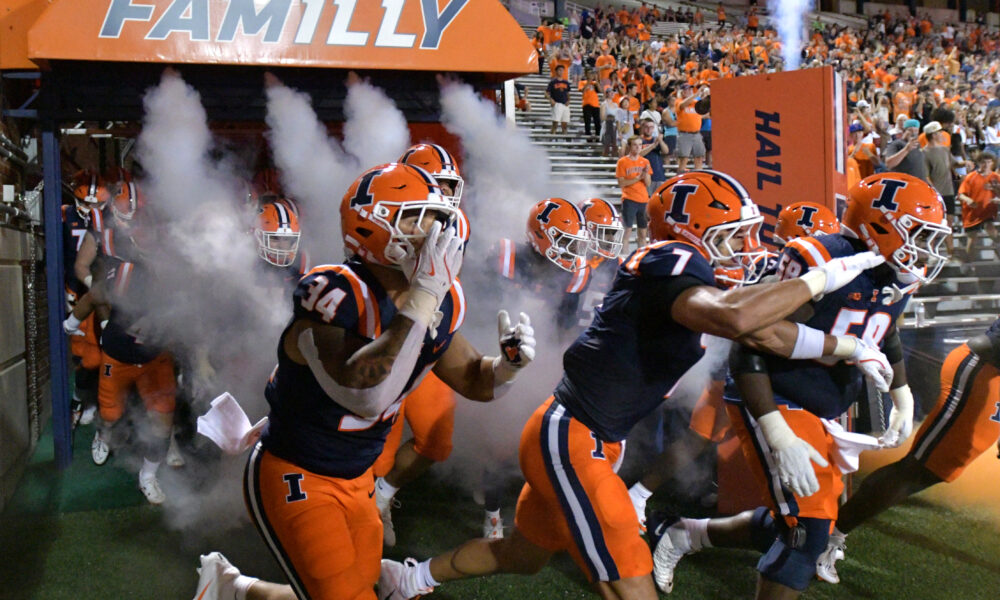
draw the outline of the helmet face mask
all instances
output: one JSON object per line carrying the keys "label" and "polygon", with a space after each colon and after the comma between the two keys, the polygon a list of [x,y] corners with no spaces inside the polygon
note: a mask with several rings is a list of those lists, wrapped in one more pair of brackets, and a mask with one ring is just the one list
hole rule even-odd
{"label": "helmet face mask", "polygon": [[285,231],[270,232],[259,229],[255,229],[255,236],[258,247],[258,256],[268,263],[277,267],[289,267],[294,261],[297,253],[301,232]]}
{"label": "helmet face mask", "polygon": [[92,210],[101,211],[110,199],[110,194],[103,179],[95,173],[90,171],[81,171],[74,176],[74,198],[76,209],[82,217],[87,217]]}
{"label": "helmet face mask", "polygon": [[591,240],[585,229],[579,234],[574,234],[563,231],[554,227],[546,228],[545,232],[550,241],[550,246],[545,252],[545,257],[564,270],[574,272],[579,269],[580,258],[585,260],[591,245]]}
{"label": "helmet face mask", "polygon": [[[386,202],[379,202],[372,209],[373,220],[381,224],[390,231],[390,239],[384,254],[397,265],[406,259],[415,257],[430,231],[430,227],[433,222],[442,223],[442,230],[452,225],[457,219],[457,209],[440,196],[441,200],[433,202],[419,201],[398,203]],[[427,217],[433,217],[433,221],[427,222]]]}
{"label": "helmet face mask", "polygon": [[[452,156],[446,149],[437,144],[421,143],[411,147],[401,156],[398,162],[418,167],[428,172],[441,186],[443,190],[442,196],[455,208],[459,207],[464,186],[464,181]],[[450,189],[444,190],[445,186]]]}
{"label": "helmet face mask", "polygon": [[759,214],[736,221],[715,226],[708,229],[702,239],[711,263],[716,269],[716,280],[728,286],[749,285],[759,280],[761,274],[757,266],[761,261],[766,259],[766,249],[760,244],[759,233],[764,218]]}
{"label": "helmet face mask", "polygon": [[[432,175],[442,188],[442,195],[453,207],[457,208],[460,206],[462,194],[464,186],[464,180],[456,174],[437,173]],[[448,188],[444,188],[447,184]]]}
{"label": "helmet face mask", "polygon": [[[920,220],[909,214],[904,214],[898,219],[890,218],[890,223],[898,231],[904,243],[893,252],[887,263],[896,273],[901,283],[907,284],[903,291],[910,291],[918,284],[925,284],[934,280],[947,262],[947,256],[940,252],[947,236],[951,234],[950,228],[944,223],[937,224]],[[867,233],[868,229],[866,226],[863,230]]]}
{"label": "helmet face mask", "polygon": [[581,207],[591,242],[590,252],[606,259],[617,259],[622,252],[625,231],[618,212],[613,205],[600,198],[595,198],[585,202]]}

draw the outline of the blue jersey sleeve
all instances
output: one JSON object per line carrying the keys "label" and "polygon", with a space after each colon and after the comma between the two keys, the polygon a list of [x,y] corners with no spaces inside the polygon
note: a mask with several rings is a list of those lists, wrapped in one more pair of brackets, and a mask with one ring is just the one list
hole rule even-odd
{"label": "blue jersey sleeve", "polygon": [[707,285],[715,286],[714,271],[707,259],[694,246],[681,242],[670,241],[656,243],[637,250],[624,261],[622,268],[631,274],[644,278],[662,278],[686,276],[696,279]]}
{"label": "blue jersey sleeve", "polygon": [[293,295],[294,319],[305,319],[321,323],[334,325],[357,333],[361,309],[364,305],[363,299],[359,298],[360,293],[352,284],[350,277],[353,273],[343,267],[315,268],[299,280]]}

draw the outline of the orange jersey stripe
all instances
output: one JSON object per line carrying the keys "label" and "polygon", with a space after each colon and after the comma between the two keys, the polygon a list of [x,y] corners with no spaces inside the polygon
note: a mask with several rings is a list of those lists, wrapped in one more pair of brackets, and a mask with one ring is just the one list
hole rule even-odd
{"label": "orange jersey stripe", "polygon": [[794,248],[802,257],[810,267],[815,267],[826,263],[831,260],[831,256],[825,247],[818,241],[813,238],[807,237],[803,237],[790,241],[787,246]]}

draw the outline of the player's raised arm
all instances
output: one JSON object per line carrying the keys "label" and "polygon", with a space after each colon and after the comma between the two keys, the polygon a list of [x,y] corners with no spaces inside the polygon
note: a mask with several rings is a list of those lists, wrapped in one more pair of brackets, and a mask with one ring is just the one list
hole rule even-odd
{"label": "player's raised arm", "polygon": [[495,356],[483,356],[460,334],[455,335],[448,349],[435,366],[434,371],[444,382],[468,399],[479,401],[489,401],[500,397],[508,391],[520,370],[534,359],[535,353],[534,331],[526,314],[520,313],[518,322],[512,324],[507,311],[501,310],[498,314],[498,332],[499,354]]}
{"label": "player's raised arm", "polygon": [[[402,266],[410,285],[401,308],[385,330],[372,341],[363,340],[334,325],[321,325],[310,319],[299,319],[285,337],[284,348],[292,360],[307,364],[323,389],[346,408],[363,417],[376,417],[396,400],[403,391],[422,348],[425,335],[435,319],[435,314],[461,266],[461,240],[453,229],[442,231],[440,223],[434,222],[426,239],[416,256]],[[311,305],[322,308],[322,300],[312,300]],[[317,297],[325,297],[323,288],[314,292]],[[317,281],[317,286],[326,285]]]}

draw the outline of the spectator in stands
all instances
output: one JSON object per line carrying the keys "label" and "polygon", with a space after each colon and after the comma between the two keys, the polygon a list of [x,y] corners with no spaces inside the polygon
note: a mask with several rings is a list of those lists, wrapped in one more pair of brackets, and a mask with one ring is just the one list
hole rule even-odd
{"label": "spectator in stands", "polygon": [[601,105],[601,121],[603,125],[601,132],[602,155],[606,157],[619,155],[618,146],[618,117],[619,109],[614,100],[614,93],[610,88],[604,91],[604,100]]}
{"label": "spectator in stands", "polygon": [[962,220],[966,235],[965,255],[970,259],[973,240],[985,227],[988,237],[996,240],[997,232],[993,222],[997,216],[997,205],[1000,201],[1000,176],[994,170],[995,161],[992,155],[984,152],[979,155],[976,161],[976,170],[970,173],[964,178],[959,187],[957,198],[962,204]]}
{"label": "spectator in stands", "polygon": [[664,168],[664,159],[669,153],[669,148],[663,140],[662,132],[653,120],[647,118],[640,121],[641,142],[642,146],[639,154],[649,161],[651,169],[649,191],[651,195],[666,179]]}
{"label": "spectator in stands", "polygon": [[915,119],[909,119],[903,123],[903,135],[901,139],[890,142],[887,147],[887,155],[885,163],[888,170],[905,173],[929,182],[925,158],[919,144],[919,121]]}
{"label": "spectator in stands", "polygon": [[538,74],[542,75],[547,50],[547,46],[544,35],[542,31],[536,31],[535,35],[532,41],[532,45],[534,46],[538,60]]}
{"label": "spectator in stands", "polygon": [[724,28],[726,24],[726,12],[722,2],[719,2],[716,11],[717,15],[718,29],[720,30]]}
{"label": "spectator in stands", "polygon": [[[600,135],[601,127],[601,102],[599,92],[599,85],[597,82],[593,71],[588,71],[585,79],[579,83],[583,92],[582,97],[582,112],[585,128],[585,135],[588,141],[596,141]],[[591,132],[592,125],[593,127],[593,139]]]}
{"label": "spectator in stands", "polygon": [[641,247],[648,243],[647,236],[647,220],[646,209],[649,199],[648,191],[651,181],[652,170],[649,161],[640,155],[642,148],[642,139],[637,136],[631,136],[627,141],[627,154],[618,160],[616,167],[616,175],[618,183],[622,190],[622,200],[621,215],[626,231],[623,251],[626,256],[630,251],[631,229],[634,224],[637,228],[637,247]]}
{"label": "spectator in stands", "polygon": [[627,140],[634,135],[634,122],[630,108],[630,100],[628,96],[622,96],[619,102],[618,109],[616,113],[616,119],[618,130],[618,136],[617,145],[623,155],[627,152]]}
{"label": "spectator in stands", "polygon": [[[955,212],[955,192],[953,176],[953,168],[959,161],[952,155],[950,147],[945,140],[941,124],[935,121],[930,121],[924,128],[924,133],[928,141],[927,147],[923,150],[927,166],[929,179],[931,184],[941,196],[944,202],[949,220],[953,219]],[[950,256],[953,252],[953,238],[949,235],[945,242]]]}
{"label": "spectator in stands", "polygon": [[571,85],[578,85],[584,75],[583,62],[583,53],[575,40],[568,51],[570,60],[569,77]]}
{"label": "spectator in stands", "polygon": [[566,135],[570,116],[570,110],[568,104],[570,84],[564,77],[565,71],[565,67],[560,65],[555,68],[555,75],[550,81],[546,89],[546,97],[549,101],[552,108],[551,125],[550,133],[555,134],[557,125],[561,124],[562,133]]}
{"label": "spectator in stands", "polygon": [[983,139],[985,143],[985,150],[996,158],[1000,158],[1000,124],[1000,113],[996,110],[989,110],[985,119],[983,130]]}
{"label": "spectator in stands", "polygon": [[[638,83],[632,82],[626,86],[626,96],[628,99],[628,110],[630,114],[630,121],[634,128],[637,125],[641,107],[641,103],[638,90]],[[634,130],[632,133],[636,133]]]}
{"label": "spectator in stands", "polygon": [[700,132],[702,117],[695,109],[695,104],[699,99],[694,93],[693,87],[685,82],[681,87],[680,96],[675,105],[675,111],[677,115],[678,133],[677,152],[679,173],[686,172],[688,159],[693,159],[695,169],[702,169],[705,152],[705,146]]}

